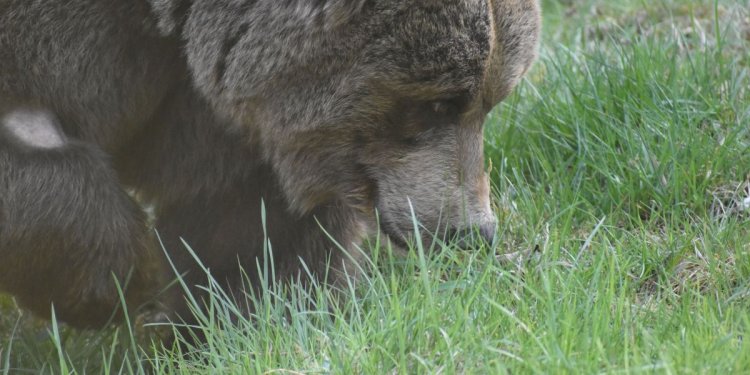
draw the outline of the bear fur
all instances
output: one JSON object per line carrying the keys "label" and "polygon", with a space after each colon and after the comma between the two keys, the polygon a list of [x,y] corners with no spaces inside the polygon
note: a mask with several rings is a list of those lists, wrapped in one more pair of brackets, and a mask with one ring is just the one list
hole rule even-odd
{"label": "bear fur", "polygon": [[[53,1],[0,0],[0,290],[14,295],[20,304],[47,318],[53,304],[57,318],[77,327],[98,327],[120,318],[118,283],[131,310],[155,300],[175,318],[190,319],[178,291],[156,296],[174,277],[162,252],[162,243],[176,269],[191,289],[206,283],[205,276],[181,242],[188,243],[215,279],[232,292],[244,286],[240,266],[256,281],[256,262],[263,257],[266,237],[273,246],[276,276],[281,280],[297,276],[303,262],[318,277],[346,270],[351,250],[379,231],[397,245],[405,245],[413,235],[412,214],[420,220],[427,243],[437,234],[461,233],[476,228],[485,237],[492,238],[495,226],[483,156],[482,132],[485,115],[512,90],[536,58],[540,25],[538,0],[85,0]],[[143,207],[152,207],[156,221],[150,222]]]}

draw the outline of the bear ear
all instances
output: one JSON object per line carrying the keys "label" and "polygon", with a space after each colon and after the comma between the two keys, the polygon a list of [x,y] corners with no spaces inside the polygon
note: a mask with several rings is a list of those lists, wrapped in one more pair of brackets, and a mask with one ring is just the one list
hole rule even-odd
{"label": "bear ear", "polygon": [[493,46],[488,70],[485,74],[491,79],[485,79],[485,89],[486,105],[489,109],[506,97],[537,58],[541,31],[541,18],[539,0],[490,0],[492,22]]}

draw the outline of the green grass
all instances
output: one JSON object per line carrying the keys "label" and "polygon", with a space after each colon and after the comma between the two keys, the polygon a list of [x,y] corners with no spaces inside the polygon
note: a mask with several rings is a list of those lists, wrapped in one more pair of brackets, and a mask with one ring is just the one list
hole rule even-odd
{"label": "green grass", "polygon": [[[221,329],[222,319],[205,319],[208,344],[191,357],[136,346],[126,328],[100,333],[82,333],[38,322],[16,310],[9,301],[0,301],[0,373],[138,373],[152,367],[157,373],[633,373],[750,373],[750,343],[744,340],[750,328],[750,207],[744,206],[750,191],[750,7],[748,1],[662,1],[547,0],[545,5],[545,38],[541,60],[515,94],[491,114],[487,128],[487,151],[492,167],[496,207],[501,223],[500,244],[494,249],[459,250],[449,245],[431,257],[415,251],[404,260],[379,247],[372,252],[372,270],[355,286],[335,297],[323,287],[308,289],[267,285],[254,320],[240,319],[236,329]],[[236,310],[219,297],[214,301],[215,316],[232,319]],[[502,253],[524,253],[519,263],[508,262]]]}

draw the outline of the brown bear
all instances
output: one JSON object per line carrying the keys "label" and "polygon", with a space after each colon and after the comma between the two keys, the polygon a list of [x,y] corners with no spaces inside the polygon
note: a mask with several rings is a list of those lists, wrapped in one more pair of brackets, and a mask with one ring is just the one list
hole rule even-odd
{"label": "brown bear", "polygon": [[[230,291],[243,287],[240,266],[256,281],[256,261],[263,258],[266,238],[272,244],[277,278],[295,277],[304,261],[314,275],[334,274],[326,269],[343,270],[349,257],[337,244],[351,250],[379,230],[397,245],[405,246],[414,234],[412,217],[418,218],[425,240],[474,230],[491,240],[496,226],[483,159],[483,124],[486,114],[512,90],[536,58],[540,26],[538,0],[92,0],[48,1],[0,0],[0,288],[37,314],[49,317],[52,304],[59,319],[79,327],[96,327],[108,323],[119,304],[118,283],[131,310],[154,297],[173,275],[150,226],[155,227],[177,272],[192,289],[207,278],[183,246],[184,239],[215,278]],[[168,310],[183,318],[187,309],[180,297],[162,299]],[[151,224],[143,208],[151,207],[156,218]]]}

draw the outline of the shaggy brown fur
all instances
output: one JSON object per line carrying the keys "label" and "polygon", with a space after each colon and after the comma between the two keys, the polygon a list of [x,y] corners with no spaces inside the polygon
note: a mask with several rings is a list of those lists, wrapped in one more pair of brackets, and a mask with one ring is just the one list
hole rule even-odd
{"label": "shaggy brown fur", "polygon": [[[53,302],[58,318],[84,328],[105,324],[118,303],[116,281],[127,286],[125,296],[131,307],[149,300],[168,279],[168,272],[141,205],[154,206],[157,228],[177,268],[192,288],[206,280],[179,240],[183,238],[222,284],[231,290],[241,288],[240,264],[255,281],[256,261],[265,256],[260,204],[266,204],[268,237],[273,247],[277,277],[284,279],[298,274],[302,260],[318,275],[326,274],[326,263],[340,270],[347,258],[321,228],[349,250],[380,228],[395,244],[410,241],[413,212],[424,227],[425,242],[433,238],[429,233],[461,232],[475,227],[490,240],[495,229],[483,159],[482,130],[485,114],[511,91],[536,57],[540,23],[537,0],[83,0],[57,1],[0,0],[0,287],[39,315],[48,316]],[[187,314],[179,296],[164,302],[184,318]]]}

